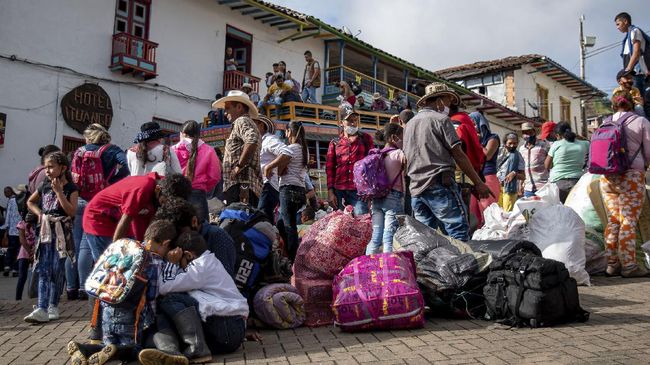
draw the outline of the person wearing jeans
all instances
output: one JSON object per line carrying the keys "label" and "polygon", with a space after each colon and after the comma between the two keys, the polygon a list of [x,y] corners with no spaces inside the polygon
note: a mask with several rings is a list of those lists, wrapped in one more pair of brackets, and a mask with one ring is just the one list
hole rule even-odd
{"label": "person wearing jeans", "polygon": [[78,199],[77,209],[73,225],[73,238],[75,245],[75,255],[74,260],[67,258],[65,264],[65,274],[67,289],[67,296],[68,300],[73,300],[81,297],[82,299],[87,298],[84,291],[84,287],[85,281],[80,280],[78,265],[81,243],[83,235],[82,221],[83,217],[83,213],[87,203],[82,197]]}
{"label": "person wearing jeans", "polygon": [[317,100],[316,91],[319,86],[320,88],[320,67],[319,62],[314,59],[312,54],[308,49],[304,54],[305,59],[306,63],[304,72],[302,85],[303,87],[302,94],[302,98],[303,102],[317,104]]}
{"label": "person wearing jeans", "polygon": [[[265,117],[253,118],[262,136],[262,142],[260,152],[260,165],[262,172],[268,163],[270,163],[283,153],[286,146],[275,134],[275,126],[272,121]],[[258,203],[257,208],[263,211],[271,222],[275,223],[274,214],[275,209],[279,202],[279,182],[276,168],[272,172],[271,178],[263,177],[263,186],[261,195]]]}
{"label": "person wearing jeans", "polygon": [[469,241],[469,233],[468,216],[465,205],[462,199],[460,188],[455,181],[450,180],[451,186],[445,186],[441,183],[435,184],[417,196],[412,198],[412,205],[415,219],[435,229],[440,229],[451,237],[463,241]]}

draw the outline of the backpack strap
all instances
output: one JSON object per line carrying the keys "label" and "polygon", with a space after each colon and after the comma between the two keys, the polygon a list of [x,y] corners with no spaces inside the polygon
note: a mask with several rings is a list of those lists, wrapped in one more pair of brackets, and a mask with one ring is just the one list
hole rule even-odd
{"label": "backpack strap", "polygon": [[134,342],[138,344],[138,328],[141,315],[146,303],[147,285],[145,285],[140,299],[138,304],[136,308],[136,313],[134,327]]}

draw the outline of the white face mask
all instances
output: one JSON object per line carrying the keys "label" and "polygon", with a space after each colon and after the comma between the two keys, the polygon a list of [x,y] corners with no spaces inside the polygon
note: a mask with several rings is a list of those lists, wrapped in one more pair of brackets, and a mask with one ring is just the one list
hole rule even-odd
{"label": "white face mask", "polygon": [[[438,99],[436,105],[436,111],[447,116],[448,116],[450,111],[449,109],[443,102]],[[442,105],[442,110],[440,110],[440,105]]]}
{"label": "white face mask", "polygon": [[356,135],[358,132],[358,127],[354,127],[348,126],[344,128],[346,129],[345,130],[346,134],[351,135]]}
{"label": "white face mask", "polygon": [[439,113],[443,114],[447,116],[449,115],[450,110],[446,105],[441,112],[440,110]]}

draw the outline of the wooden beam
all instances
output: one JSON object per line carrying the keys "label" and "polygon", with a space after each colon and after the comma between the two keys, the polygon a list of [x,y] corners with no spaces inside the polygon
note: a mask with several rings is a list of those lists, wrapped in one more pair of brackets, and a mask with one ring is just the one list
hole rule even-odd
{"label": "wooden beam", "polygon": [[[270,26],[284,25],[285,24],[292,23],[291,21],[287,20],[280,20],[282,21],[275,22],[270,24]],[[295,27],[295,24],[294,25]]]}
{"label": "wooden beam", "polygon": [[243,15],[248,15],[258,13],[263,11],[260,9],[249,9],[251,10],[247,10],[240,13]]}
{"label": "wooden beam", "polygon": [[293,25],[290,25],[278,27],[279,30],[281,30],[294,29],[300,27],[296,24],[291,24]]}
{"label": "wooden beam", "polygon": [[243,5],[239,5],[231,7],[232,10],[237,10],[246,9],[251,7],[251,5],[245,4]]}
{"label": "wooden beam", "polygon": [[239,3],[241,1],[239,0],[219,0],[218,2],[220,5],[229,4]]}
{"label": "wooden beam", "polygon": [[275,17],[277,15],[270,13],[264,13],[266,14],[254,17],[255,20],[258,20],[267,18],[271,17]]}
{"label": "wooden beam", "polygon": [[275,17],[265,19],[263,20],[262,21],[263,24],[274,22],[279,20],[283,20],[283,18],[282,17],[274,16]]}
{"label": "wooden beam", "polygon": [[291,38],[292,41],[294,41],[302,39],[307,38],[320,34],[320,31],[312,33],[310,33],[301,35],[301,36]]}

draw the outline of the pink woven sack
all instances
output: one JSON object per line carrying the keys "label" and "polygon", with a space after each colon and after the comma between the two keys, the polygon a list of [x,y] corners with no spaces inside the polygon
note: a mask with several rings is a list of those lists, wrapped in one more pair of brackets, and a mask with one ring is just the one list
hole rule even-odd
{"label": "pink woven sack", "polygon": [[386,253],[364,256],[354,259],[344,268],[334,280],[333,285],[334,301],[332,308],[335,319],[335,324],[345,331],[357,331],[375,329],[408,329],[419,328],[424,325],[424,300],[416,280],[415,265],[412,252],[408,251]]}

